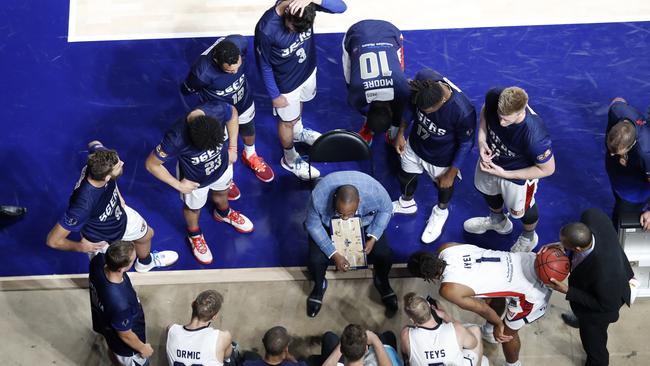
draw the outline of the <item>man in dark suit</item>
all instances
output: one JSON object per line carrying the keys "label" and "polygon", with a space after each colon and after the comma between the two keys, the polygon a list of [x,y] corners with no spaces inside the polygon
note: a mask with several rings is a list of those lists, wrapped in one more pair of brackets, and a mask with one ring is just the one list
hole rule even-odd
{"label": "man in dark suit", "polygon": [[[560,229],[560,243],[565,249],[570,251],[571,271],[567,285],[552,278],[550,287],[557,291],[564,293],[577,320],[583,347],[587,355],[586,366],[609,365],[609,354],[607,348],[607,327],[618,320],[620,307],[624,304],[631,305],[631,291],[629,283],[634,274],[623,250],[619,243],[618,236],[609,217],[599,209],[589,209],[583,213],[579,222],[569,223]],[[574,315],[569,313],[562,316],[566,323],[570,323]]]}

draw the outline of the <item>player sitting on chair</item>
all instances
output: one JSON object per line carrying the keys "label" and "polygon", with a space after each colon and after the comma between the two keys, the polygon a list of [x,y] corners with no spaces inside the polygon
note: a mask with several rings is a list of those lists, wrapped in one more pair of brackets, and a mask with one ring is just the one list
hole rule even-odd
{"label": "player sitting on chair", "polygon": [[378,336],[373,332],[359,325],[353,324],[349,324],[344,330],[340,338],[331,332],[326,332],[323,336],[322,346],[324,353],[320,356],[324,359],[322,366],[400,366],[401,364],[397,355],[396,346],[396,338],[393,332],[387,331]]}
{"label": "player sitting on chair", "polygon": [[382,133],[392,127],[388,137],[389,142],[393,139],[402,120],[403,111],[409,100],[410,92],[407,79],[404,74],[403,51],[403,44],[401,32],[391,23],[381,20],[363,20],[351,26],[346,33],[343,42],[342,62],[345,80],[348,87],[348,103],[367,118],[359,133],[364,140],[370,144],[374,134]]}
{"label": "player sitting on chair", "polygon": [[[180,192],[183,203],[183,213],[187,227],[187,238],[196,259],[203,264],[209,264],[214,259],[199,226],[200,209],[206,204],[209,194],[216,206],[212,216],[214,220],[232,225],[239,232],[248,233],[253,231],[253,223],[245,216],[230,208],[228,201],[228,190],[233,177],[233,164],[237,158],[238,115],[235,108],[228,104],[216,100],[204,104],[195,109],[185,117],[177,121],[165,134],[160,144],[151,152],[146,161],[146,169],[157,178]],[[175,158],[178,160],[178,178],[173,177],[163,164]]]}
{"label": "player sitting on chair", "polygon": [[308,256],[308,269],[314,281],[314,287],[307,300],[307,314],[311,317],[316,316],[320,310],[327,285],[325,274],[329,263],[333,261],[337,269],[344,272],[350,269],[350,262],[335,248],[331,235],[331,221],[335,216],[345,221],[357,215],[366,234],[364,250],[370,261],[374,263],[374,284],[380,295],[389,315],[394,314],[397,309],[397,298],[389,283],[388,275],[392,266],[392,252],[384,232],[392,215],[392,205],[387,192],[379,182],[364,173],[353,171],[342,171],[329,174],[320,181],[311,193],[305,225],[308,232],[309,243]]}
{"label": "player sitting on chair", "polygon": [[279,326],[275,326],[268,330],[264,335],[262,341],[265,351],[264,359],[246,360],[243,366],[267,366],[271,365],[276,366],[307,366],[306,362],[298,361],[296,360],[289,350],[292,339],[285,327]]}
{"label": "player sitting on chair", "polygon": [[482,234],[489,230],[493,230],[500,234],[509,234],[513,228],[512,221],[503,213],[504,203],[512,217],[521,219],[524,228],[522,233],[512,247],[510,251],[530,251],[534,249],[539,239],[535,229],[538,223],[539,214],[534,195],[537,189],[539,179],[553,174],[555,170],[555,162],[550,139],[542,120],[528,105],[528,94],[520,87],[509,87],[504,89],[495,88],[488,91],[480,116],[478,139],[480,156],[475,170],[474,185],[483,196],[489,207],[490,213],[488,217],[476,217],[466,220],[464,224],[465,231],[475,234]]}
{"label": "player sitting on chair", "polygon": [[[519,359],[520,343],[518,331],[523,325],[531,323],[544,315],[552,292],[538,278],[534,268],[535,253],[526,252],[515,253],[490,250],[467,244],[448,243],[441,246],[438,254],[423,251],[412,254],[408,261],[408,268],[411,274],[427,281],[440,280],[439,293],[442,297],[464,309],[475,313],[486,319],[487,323],[482,329],[484,339],[493,343],[501,342],[506,361],[506,366],[520,365]],[[504,321],[501,317],[505,305],[503,300],[507,301],[507,312]],[[481,299],[491,299],[489,305]]]}
{"label": "player sitting on chair", "polygon": [[[134,269],[139,272],[147,272],[154,268],[169,266],[177,262],[178,254],[173,251],[151,252],[151,242],[154,232],[140,214],[126,204],[117,186],[117,180],[122,175],[124,163],[115,150],[108,150],[100,141],[93,141],[88,144],[89,154],[87,162],[69,200],[68,208],[57,224],[52,228],[47,237],[47,246],[61,250],[84,252],[92,255],[106,250],[108,244],[120,240],[134,242],[137,258]],[[67,238],[72,231],[81,232],[81,241],[74,241]]]}
{"label": "player sitting on chair", "polygon": [[207,290],[200,293],[192,303],[192,313],[190,322],[186,325],[172,324],[168,327],[166,346],[167,358],[170,366],[179,364],[186,365],[202,364],[201,365],[219,364],[223,365],[224,361],[230,357],[232,352],[232,338],[230,332],[216,329],[211,326],[211,322],[216,319],[223,302],[223,297],[219,292],[212,290]]}
{"label": "player sitting on chair", "polygon": [[489,366],[489,362],[483,353],[480,330],[479,326],[473,325],[465,326],[448,318],[447,314],[438,309],[424,298],[412,292],[404,295],[404,311],[414,324],[406,326],[401,331],[401,347],[403,358],[408,366],[448,365],[469,366]]}
{"label": "player sitting on chair", "polygon": [[237,110],[239,117],[239,132],[244,142],[242,157],[244,164],[252,169],[258,178],[264,182],[271,182],[274,178],[274,172],[256,152],[255,145],[255,106],[245,71],[246,65],[246,57],[248,42],[246,38],[240,35],[230,35],[218,39],[214,44],[201,54],[194,64],[181,88],[182,94],[198,93],[202,101],[219,100],[233,105]]}
{"label": "player sitting on chair", "polygon": [[400,198],[393,202],[394,213],[413,214],[418,210],[414,197],[418,181],[418,176],[424,172],[438,185],[438,203],[433,208],[421,237],[422,242],[429,244],[439,237],[449,214],[448,207],[453,193],[456,176],[460,177],[459,168],[470,152],[473,146],[476,126],[476,110],[464,93],[449,80],[431,69],[425,69],[418,72],[410,84],[413,92],[412,103],[407,111],[406,121],[414,120],[408,141],[403,137],[407,126],[405,123],[401,125],[396,138],[395,147],[400,156],[401,168],[398,174],[401,194]]}

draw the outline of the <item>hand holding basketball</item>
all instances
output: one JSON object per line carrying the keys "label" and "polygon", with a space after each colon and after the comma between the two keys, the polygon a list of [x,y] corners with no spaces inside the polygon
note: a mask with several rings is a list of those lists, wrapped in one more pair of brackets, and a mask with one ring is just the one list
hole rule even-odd
{"label": "hand holding basketball", "polygon": [[570,263],[569,258],[565,255],[563,250],[555,246],[547,246],[537,254],[535,261],[535,270],[539,278],[544,284],[549,285],[555,289],[553,286],[558,286],[558,284],[550,280],[555,279],[558,283],[564,280],[568,275],[570,271]]}

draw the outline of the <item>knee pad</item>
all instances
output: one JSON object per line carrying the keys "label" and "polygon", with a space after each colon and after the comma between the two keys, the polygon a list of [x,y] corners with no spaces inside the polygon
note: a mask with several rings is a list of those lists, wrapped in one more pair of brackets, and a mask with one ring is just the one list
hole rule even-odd
{"label": "knee pad", "polygon": [[400,189],[402,194],[407,197],[412,197],[414,194],[417,187],[418,178],[418,174],[405,172],[401,168],[398,174],[398,178],[400,185]]}
{"label": "knee pad", "polygon": [[239,135],[247,137],[256,135],[255,134],[255,126],[254,121],[250,121],[250,122],[244,124],[240,124],[239,127]]}
{"label": "knee pad", "polygon": [[521,218],[522,223],[526,225],[530,225],[535,223],[537,222],[539,218],[539,214],[537,204],[535,203],[534,205],[527,210]]}
{"label": "knee pad", "polygon": [[498,209],[502,208],[504,203],[503,198],[501,194],[490,196],[492,195],[487,195],[482,193],[489,207],[494,209]]}

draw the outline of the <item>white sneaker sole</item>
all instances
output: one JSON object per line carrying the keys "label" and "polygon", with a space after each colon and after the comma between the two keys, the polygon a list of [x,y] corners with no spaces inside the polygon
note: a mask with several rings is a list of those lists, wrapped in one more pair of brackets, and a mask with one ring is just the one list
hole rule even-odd
{"label": "white sneaker sole", "polygon": [[[284,158],[281,159],[281,167],[295,175],[296,177],[304,181],[310,181],[309,177],[309,173],[304,177],[303,177],[296,173],[296,171],[288,165],[285,162]],[[312,171],[311,180],[313,180],[320,177],[320,171],[313,167],[313,166],[311,167]]]}

